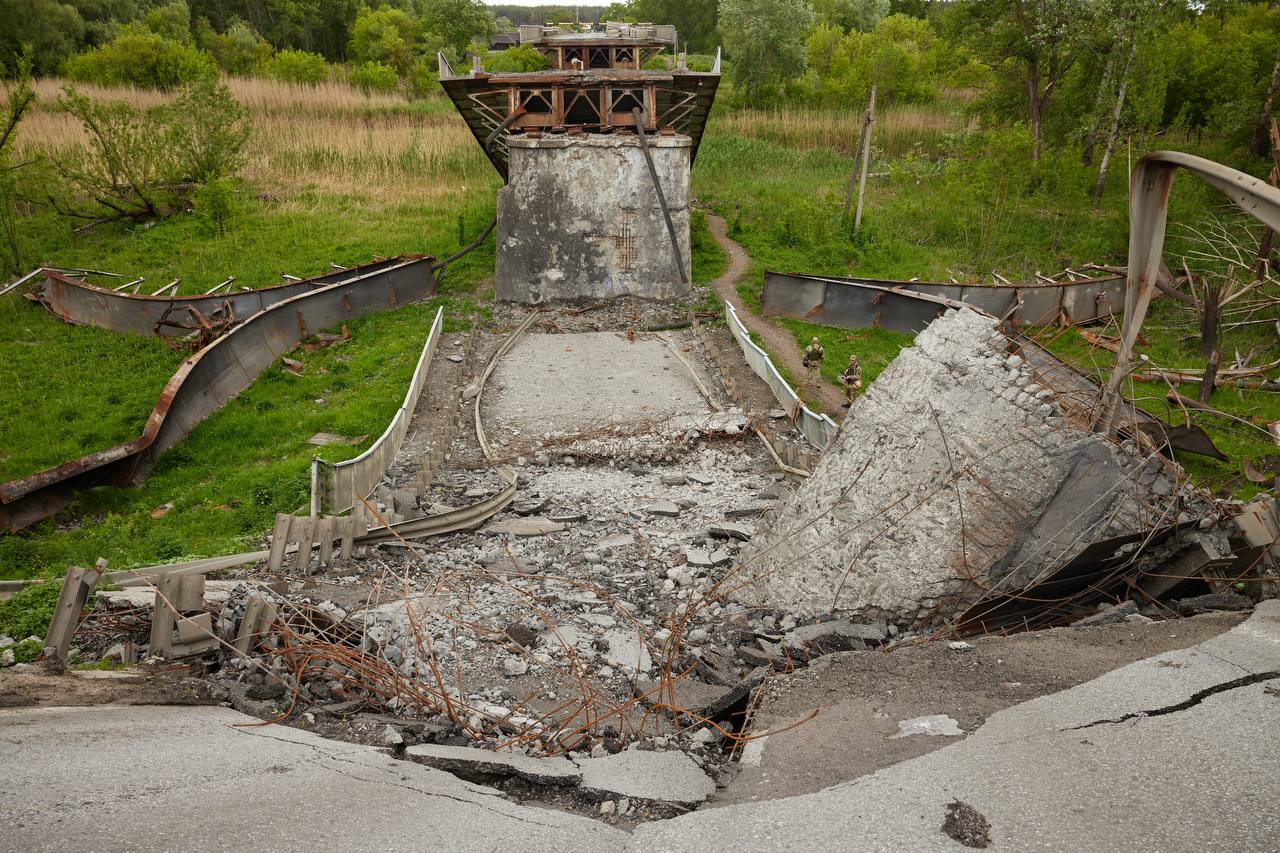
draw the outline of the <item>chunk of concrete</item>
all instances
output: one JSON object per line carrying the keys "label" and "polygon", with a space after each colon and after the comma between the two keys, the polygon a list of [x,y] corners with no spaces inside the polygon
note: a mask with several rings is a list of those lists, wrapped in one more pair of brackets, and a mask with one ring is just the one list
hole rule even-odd
{"label": "chunk of concrete", "polygon": [[681,512],[680,507],[674,503],[669,501],[659,501],[645,507],[645,511],[651,515],[670,517],[678,517]]}
{"label": "chunk of concrete", "polygon": [[946,715],[928,715],[898,722],[899,731],[890,738],[895,739],[917,735],[958,737],[966,733],[958,727],[958,721]]}
{"label": "chunk of concrete", "polygon": [[854,623],[847,619],[839,619],[800,626],[787,633],[782,640],[783,649],[794,652],[803,652],[813,655],[864,648],[868,644],[881,644],[889,638],[888,626],[883,623]]}
{"label": "chunk of concrete", "polygon": [[619,753],[598,758],[583,759],[579,763],[582,788],[607,797],[624,797],[693,806],[702,802],[715,791],[715,784],[691,758],[679,751],[658,752],[653,751],[625,750]]}
{"label": "chunk of concrete", "polygon": [[448,772],[471,781],[484,777],[518,777],[537,784],[560,786],[574,786],[579,784],[582,774],[572,762],[564,758],[539,758],[512,753],[496,752],[468,747],[431,744],[420,744],[405,748],[405,757],[415,762]]}
{"label": "chunk of concrete", "polygon": [[1119,624],[1125,622],[1127,617],[1137,613],[1137,604],[1131,600],[1127,600],[1118,604],[1106,608],[1072,623],[1072,627],[1090,627],[1114,624]]}
{"label": "chunk of concrete", "polygon": [[752,529],[744,524],[729,522],[712,524],[708,529],[708,535],[713,538],[724,539],[736,539],[742,541],[749,541],[752,534]]}
{"label": "chunk of concrete", "polygon": [[486,533],[498,535],[508,534],[520,537],[535,537],[565,531],[565,525],[540,516],[533,516],[524,518],[506,519],[489,524],[482,531]]}
{"label": "chunk of concrete", "polygon": [[1213,593],[1182,599],[1177,602],[1176,606],[1179,612],[1185,614],[1193,614],[1212,610],[1235,611],[1251,610],[1254,606],[1254,602],[1246,596],[1233,592]]}

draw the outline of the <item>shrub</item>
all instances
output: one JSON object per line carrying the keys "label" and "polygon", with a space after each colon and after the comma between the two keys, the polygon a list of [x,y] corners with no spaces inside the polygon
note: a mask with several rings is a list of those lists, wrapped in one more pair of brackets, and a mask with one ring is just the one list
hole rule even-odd
{"label": "shrub", "polygon": [[286,49],[278,52],[268,65],[268,76],[284,82],[313,85],[323,82],[328,79],[328,68],[323,56],[302,50]]}
{"label": "shrub", "polygon": [[494,73],[524,73],[540,71],[550,67],[550,63],[545,56],[530,45],[521,45],[507,50],[488,53],[484,59],[485,70]]}
{"label": "shrub", "polygon": [[71,201],[59,209],[65,214],[88,220],[134,219],[167,215],[183,208],[188,198],[199,186],[228,177],[242,166],[244,149],[250,130],[244,111],[221,82],[206,80],[194,84],[171,104],[164,104],[142,111],[123,101],[100,101],[88,98],[67,87],[57,105],[83,123],[90,145],[58,152],[50,161],[71,188]]}
{"label": "shrub", "polygon": [[381,91],[379,92],[394,91],[399,87],[399,78],[394,68],[376,61],[368,61],[351,69],[348,76],[348,83],[367,92]]}
{"label": "shrub", "polygon": [[251,129],[246,110],[232,95],[227,86],[211,78],[196,82],[180,95],[168,109],[166,118],[170,133],[169,143],[185,161],[183,178],[198,184],[220,180],[236,173],[244,165],[244,151]]}
{"label": "shrub", "polygon": [[124,27],[110,43],[77,54],[63,64],[62,75],[73,80],[108,85],[129,85],[170,90],[203,78],[216,77],[218,68],[211,55],[207,52],[132,25]]}
{"label": "shrub", "polygon": [[211,181],[198,187],[193,194],[193,210],[213,232],[220,235],[225,233],[235,217],[237,210],[234,188],[230,181],[220,179]]}

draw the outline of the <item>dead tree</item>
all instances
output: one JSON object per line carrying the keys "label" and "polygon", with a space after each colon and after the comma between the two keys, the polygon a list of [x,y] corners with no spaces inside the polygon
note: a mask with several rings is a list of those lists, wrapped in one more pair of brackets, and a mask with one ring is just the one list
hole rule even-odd
{"label": "dead tree", "polygon": [[1126,100],[1131,70],[1137,47],[1137,38],[1131,38],[1128,54],[1112,113],[1109,133],[1099,167],[1099,172],[1093,195],[1093,206],[1096,211],[1100,205],[1110,162],[1118,137],[1121,119]]}

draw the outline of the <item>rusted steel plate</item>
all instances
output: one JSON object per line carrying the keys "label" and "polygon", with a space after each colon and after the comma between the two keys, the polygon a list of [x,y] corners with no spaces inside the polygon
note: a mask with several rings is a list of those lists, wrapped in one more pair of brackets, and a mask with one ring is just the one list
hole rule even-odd
{"label": "rusted steel plate", "polygon": [[212,318],[221,311],[229,310],[234,322],[242,321],[277,303],[337,282],[371,275],[403,264],[407,258],[391,258],[273,287],[215,295],[159,296],[119,293],[76,280],[58,272],[46,269],[43,282],[30,297],[44,305],[59,318],[76,325],[93,325],[112,331],[147,336],[169,336],[186,334],[183,329],[159,324],[162,319],[189,324],[195,320],[194,311],[204,318]]}
{"label": "rusted steel plate", "polygon": [[866,293],[845,292],[862,284],[881,289],[902,290],[959,301],[998,317],[1006,317],[1014,328],[1057,323],[1081,324],[1104,319],[1123,309],[1125,281],[1120,275],[1072,282],[1019,284],[1015,286],[921,282],[903,282],[865,278],[828,277],[766,272],[762,301],[766,312],[797,316],[832,325],[842,325],[840,311],[849,310],[860,311]]}
{"label": "rusted steel plate", "polygon": [[433,257],[405,261],[285,299],[255,314],[234,329],[182,363],[165,386],[141,436],[128,443],[74,460],[27,477],[0,484],[0,523],[13,532],[61,509],[75,490],[104,485],[121,487],[143,480],[158,456],[183,438],[206,417],[248,387],[265,368],[307,336],[350,319],[397,307],[434,293]]}

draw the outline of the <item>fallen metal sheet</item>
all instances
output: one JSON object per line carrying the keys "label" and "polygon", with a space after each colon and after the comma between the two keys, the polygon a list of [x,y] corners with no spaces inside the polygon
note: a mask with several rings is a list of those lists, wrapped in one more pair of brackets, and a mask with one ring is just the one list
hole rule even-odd
{"label": "fallen metal sheet", "polygon": [[122,487],[142,480],[160,455],[190,433],[197,424],[249,386],[266,367],[309,335],[351,319],[406,304],[434,293],[433,257],[406,261],[295,296],[266,308],[182,363],[165,386],[141,436],[128,443],[74,460],[44,471],[0,485],[0,524],[14,532],[54,513],[67,504],[76,490],[102,485]]}
{"label": "fallen metal sheet", "polygon": [[208,319],[230,310],[232,323],[248,318],[279,302],[335,283],[361,278],[402,265],[411,258],[399,257],[330,272],[323,275],[266,288],[213,295],[157,296],[117,292],[71,278],[59,272],[47,269],[43,271],[44,280],[28,297],[42,304],[60,319],[76,325],[92,325],[112,331],[143,336],[181,336],[186,331],[174,325],[164,325],[161,321],[188,323],[199,318]]}
{"label": "fallen metal sheet", "polygon": [[[1074,325],[1105,319],[1123,308],[1125,279],[1120,275],[1074,282],[1021,284],[1015,286],[894,281],[865,278],[826,277],[766,271],[762,302],[765,312],[786,315],[829,325],[846,326],[842,320],[847,312],[856,312],[854,316],[864,317],[873,309],[866,304],[871,294],[858,288],[865,285],[880,290],[903,290],[967,304],[994,316],[1004,318],[1014,328],[1063,322]],[[872,303],[883,316],[877,327],[893,328],[903,320],[894,313],[901,305]],[[895,330],[918,331],[915,327]]]}
{"label": "fallen metal sheet", "polygon": [[1131,534],[1092,543],[1050,576],[1025,589],[985,595],[957,617],[953,623],[962,634],[986,634],[1009,630],[1028,630],[1061,624],[1069,615],[1071,609],[1121,598],[1136,572],[1136,555],[1147,549],[1166,544],[1173,536],[1196,528],[1196,521]]}

